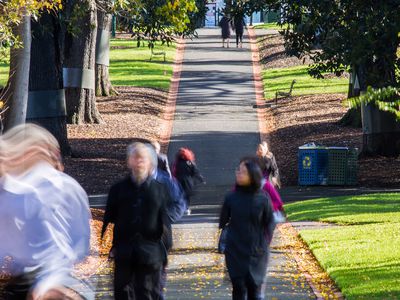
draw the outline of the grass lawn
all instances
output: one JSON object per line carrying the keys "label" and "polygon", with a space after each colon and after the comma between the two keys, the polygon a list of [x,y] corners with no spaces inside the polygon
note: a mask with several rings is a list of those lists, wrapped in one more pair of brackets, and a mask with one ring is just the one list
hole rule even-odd
{"label": "grass lawn", "polygon": [[342,226],[316,230],[304,230],[300,232],[301,237],[305,240],[322,266],[336,282],[347,299],[400,299],[400,193],[392,193],[317,199],[284,205],[290,221],[308,220],[329,222],[341,224]]}
{"label": "grass lawn", "polygon": [[2,87],[6,84],[9,74],[9,64],[6,62],[2,60],[0,60],[0,87]]}
{"label": "grass lawn", "polygon": [[277,30],[281,30],[286,28],[288,26],[286,25],[282,27],[275,22],[271,22],[271,23],[258,24],[253,27],[256,29],[262,29]]}
{"label": "grass lawn", "polygon": [[110,76],[113,85],[120,86],[126,86],[149,87],[165,89],[169,88],[173,65],[172,65],[176,49],[175,45],[171,45],[170,47],[158,45],[155,48],[155,52],[162,50],[166,52],[166,61],[164,64],[162,56],[153,56],[153,60],[149,62],[151,51],[147,46],[136,48],[136,42],[132,40],[122,39],[112,39],[111,43],[111,47],[121,47],[118,49],[111,49],[110,56]]}
{"label": "grass lawn", "polygon": [[[111,39],[111,47],[120,47],[120,49],[112,48],[110,52],[110,75],[112,83],[117,86],[129,86],[146,87],[168,89],[172,72],[174,56],[175,56],[176,46],[172,44],[170,47],[157,45],[155,51],[162,50],[166,52],[166,61],[164,64],[162,55],[153,57],[152,61],[149,61],[151,52],[149,48],[145,46],[138,48],[136,46],[136,42],[132,40],[122,39]],[[8,78],[9,65],[3,61],[0,61],[0,86],[4,85]]]}
{"label": "grass lawn", "polygon": [[292,94],[293,95],[319,94],[332,93],[343,93],[347,92],[348,86],[348,78],[342,78],[316,79],[311,77],[307,72],[307,66],[301,66],[287,68],[267,69],[262,71],[263,76],[265,100],[275,99],[275,93],[277,90],[282,91],[289,91],[290,86],[293,79],[296,80]]}

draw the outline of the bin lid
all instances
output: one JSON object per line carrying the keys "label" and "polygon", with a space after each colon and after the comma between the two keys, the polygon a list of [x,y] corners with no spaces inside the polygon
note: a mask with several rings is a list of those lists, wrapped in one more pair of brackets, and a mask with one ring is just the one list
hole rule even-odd
{"label": "bin lid", "polygon": [[327,147],[326,146],[318,145],[314,142],[310,142],[310,143],[305,144],[299,147],[298,149],[327,149]]}
{"label": "bin lid", "polygon": [[333,147],[328,147],[328,149],[337,150],[349,150],[349,147],[335,146],[331,146]]}

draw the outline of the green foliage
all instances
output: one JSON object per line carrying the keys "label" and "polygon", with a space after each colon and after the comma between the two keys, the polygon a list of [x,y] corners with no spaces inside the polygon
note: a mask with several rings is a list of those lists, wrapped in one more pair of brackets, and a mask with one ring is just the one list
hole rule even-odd
{"label": "green foliage", "polygon": [[305,55],[311,55],[314,63],[310,68],[310,74],[316,77],[322,77],[324,72],[331,72],[339,75],[350,68],[357,72],[362,90],[368,86],[381,87],[395,84],[395,69],[399,64],[396,54],[400,39],[398,34],[400,30],[400,6],[398,1],[360,1],[348,0],[332,1],[310,0],[306,1],[290,0],[282,0],[282,24],[288,24],[288,29],[284,31],[286,46],[289,53],[301,57]]}
{"label": "green foliage", "polygon": [[263,71],[264,93],[266,99],[271,99],[275,98],[275,93],[277,90],[284,91],[288,91],[293,79],[297,80],[293,89],[292,95],[306,95],[311,94],[334,93],[343,93],[347,92],[348,84],[348,78],[332,78],[318,79],[310,77],[307,71],[307,66],[296,66],[296,67],[272,69],[267,69]]}
{"label": "green foliage", "polygon": [[397,120],[400,121],[400,88],[389,87],[373,89],[370,85],[367,89],[366,93],[358,97],[351,98],[346,101],[351,107],[359,107],[363,104],[373,104],[378,107],[382,111],[387,111],[396,115]]}
{"label": "green foliage", "polygon": [[20,46],[20,41],[19,37],[14,34],[12,30],[13,26],[20,24],[21,21],[24,15],[30,15],[34,18],[38,17],[42,11],[54,11],[62,8],[62,0],[43,0],[39,1],[35,0],[29,1],[11,0],[6,1],[0,1],[0,59],[5,57],[7,54],[7,49],[11,46]]}
{"label": "green foliage", "polygon": [[325,198],[298,202],[285,205],[285,209],[288,214],[290,221],[310,220],[346,224],[341,226],[326,229],[304,230],[300,232],[301,237],[305,240],[321,265],[338,284],[346,299],[400,299],[400,287],[398,279],[400,275],[400,221],[400,193],[381,193],[368,195]]}
{"label": "green foliage", "polygon": [[160,41],[169,45],[177,35],[181,35],[186,33],[190,22],[189,14],[197,11],[195,0],[134,0],[130,1],[123,1],[119,14],[121,18],[125,20],[126,25],[126,29],[132,30],[133,36],[138,40],[138,46],[140,46],[142,40],[146,40],[150,48],[154,47],[155,41]]}
{"label": "green foliage", "polygon": [[166,51],[166,62],[164,63],[162,58],[156,57],[151,61],[149,61],[151,51],[146,47],[142,47],[138,48],[132,40],[122,39],[111,39],[110,64],[109,72],[112,84],[116,86],[131,86],[157,88],[168,90],[172,73],[172,65],[175,53],[175,43],[168,47],[159,43],[155,43],[155,51]]}
{"label": "green foliage", "polygon": [[274,0],[233,0],[235,1],[229,0],[225,0],[227,11],[229,13],[233,16],[239,16],[250,15],[254,13],[254,12],[258,12],[266,9],[270,7],[276,3],[278,1]]}

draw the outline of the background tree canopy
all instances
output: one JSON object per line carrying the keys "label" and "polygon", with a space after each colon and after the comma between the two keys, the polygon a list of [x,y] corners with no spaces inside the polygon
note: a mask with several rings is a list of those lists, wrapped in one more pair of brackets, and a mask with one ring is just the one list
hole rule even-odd
{"label": "background tree canopy", "polygon": [[287,24],[288,28],[284,32],[286,47],[290,53],[299,57],[309,54],[314,62],[309,71],[312,76],[322,77],[324,72],[332,72],[338,75],[350,69],[357,74],[361,90],[365,90],[367,86],[382,87],[397,84],[396,73],[400,65],[400,61],[396,53],[399,46],[400,16],[400,4],[399,0],[380,1],[342,0],[338,1],[322,0],[281,0],[282,14],[281,24]]}

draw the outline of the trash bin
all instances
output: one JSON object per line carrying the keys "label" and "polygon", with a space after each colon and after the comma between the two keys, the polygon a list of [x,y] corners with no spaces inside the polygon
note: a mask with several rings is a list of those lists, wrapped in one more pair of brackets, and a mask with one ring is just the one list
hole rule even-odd
{"label": "trash bin", "polygon": [[309,143],[298,148],[298,181],[299,185],[326,185],[328,180],[327,181],[328,173],[328,150],[326,147],[318,146],[314,143]]}
{"label": "trash bin", "polygon": [[328,185],[353,185],[357,184],[358,164],[358,148],[351,149],[347,147],[328,147]]}

